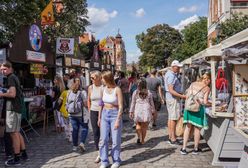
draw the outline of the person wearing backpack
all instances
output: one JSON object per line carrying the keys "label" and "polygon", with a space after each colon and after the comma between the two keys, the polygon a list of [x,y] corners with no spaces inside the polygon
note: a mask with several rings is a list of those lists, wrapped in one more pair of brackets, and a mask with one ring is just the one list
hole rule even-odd
{"label": "person wearing backpack", "polygon": [[207,125],[205,113],[205,106],[211,106],[211,103],[208,102],[208,98],[210,93],[210,89],[209,87],[211,80],[210,74],[204,74],[200,79],[199,81],[193,82],[190,86],[186,91],[186,99],[185,103],[184,116],[183,123],[186,124],[183,137],[183,146],[180,151],[182,155],[186,155],[187,153],[186,148],[190,133],[190,131],[194,126],[194,149],[192,153],[193,154],[197,154],[201,151],[198,147],[200,139],[200,132],[201,128],[206,129],[207,129]]}
{"label": "person wearing backpack", "polygon": [[[87,106],[87,98],[85,98],[81,90],[79,89],[81,88],[80,83],[80,79],[78,78],[74,78],[69,91],[68,92],[66,100],[66,109],[69,114],[69,118],[72,126],[72,133],[73,151],[77,151],[78,147],[83,153],[86,149],[85,148],[85,144],[88,133],[88,122],[86,122],[84,118],[84,114],[83,107],[86,106]],[[78,136],[80,128],[82,128],[80,134],[80,144],[78,145]]]}
{"label": "person wearing backpack", "polygon": [[152,116],[153,116],[156,110],[154,105],[152,93],[147,89],[147,83],[145,79],[141,79],[139,80],[138,81],[138,89],[133,93],[131,105],[130,110],[130,118],[133,119],[136,124],[136,131],[138,136],[137,143],[140,144],[144,144],[145,142],[146,133],[147,131],[149,122],[152,120]]}

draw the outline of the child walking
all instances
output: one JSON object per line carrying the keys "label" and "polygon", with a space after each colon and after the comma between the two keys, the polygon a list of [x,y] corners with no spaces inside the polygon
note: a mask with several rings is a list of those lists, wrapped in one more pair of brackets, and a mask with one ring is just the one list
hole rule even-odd
{"label": "child walking", "polygon": [[137,90],[133,92],[132,99],[130,110],[130,118],[133,119],[136,124],[136,131],[138,136],[137,143],[140,144],[144,144],[145,142],[146,133],[148,128],[149,123],[152,119],[152,117],[155,113],[155,108],[153,100],[152,95],[148,90],[147,88],[147,84],[145,79],[139,79],[138,82]]}

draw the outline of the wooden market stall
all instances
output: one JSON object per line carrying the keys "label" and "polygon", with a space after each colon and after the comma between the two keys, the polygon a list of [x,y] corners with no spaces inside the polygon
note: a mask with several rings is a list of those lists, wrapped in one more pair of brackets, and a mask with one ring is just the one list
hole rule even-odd
{"label": "wooden market stall", "polygon": [[[248,52],[247,45],[248,47],[248,29],[247,29],[222,42],[221,44],[211,47],[195,55],[188,60],[187,61],[190,66],[207,66],[211,71],[211,91],[212,107],[207,110],[209,129],[201,132],[214,154],[212,165],[241,167],[243,161],[247,165],[247,133],[248,109],[240,109],[242,100],[247,104],[242,106],[248,108],[247,94],[248,96],[248,87],[246,90],[243,83],[248,81],[245,77],[237,80],[236,76],[244,75],[248,70],[247,66]],[[227,82],[229,87],[226,90],[226,96],[225,101],[219,99],[221,93],[216,88],[216,72],[220,68],[225,69],[225,72],[229,72],[226,76]],[[237,128],[237,117],[241,112],[245,113],[239,119],[246,122],[246,133],[239,128]],[[241,88],[241,85],[246,94],[238,94],[234,92]],[[237,81],[239,80],[244,82],[237,87]],[[241,154],[243,156],[240,163]],[[202,68],[206,70],[206,67]]]}

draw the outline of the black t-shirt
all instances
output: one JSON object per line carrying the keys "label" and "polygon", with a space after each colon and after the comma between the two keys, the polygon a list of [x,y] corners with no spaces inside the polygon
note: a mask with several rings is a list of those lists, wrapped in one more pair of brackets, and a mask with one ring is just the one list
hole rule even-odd
{"label": "black t-shirt", "polygon": [[9,74],[7,77],[7,88],[9,89],[11,87],[15,87],[16,91],[16,97],[14,98],[6,98],[6,111],[14,111],[18,113],[21,113],[21,100],[23,96],[22,93],[19,80],[15,74]]}

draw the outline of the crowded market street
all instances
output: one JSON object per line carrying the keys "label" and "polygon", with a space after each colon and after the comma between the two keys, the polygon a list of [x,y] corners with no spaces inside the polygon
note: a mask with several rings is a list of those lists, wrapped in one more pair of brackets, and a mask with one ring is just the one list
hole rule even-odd
{"label": "crowded market street", "polygon": [[[122,142],[121,146],[122,150],[121,156],[122,160],[122,167],[126,168],[185,168],[189,167],[202,168],[218,168],[211,165],[213,154],[209,147],[207,145],[204,140],[201,140],[200,146],[204,151],[198,155],[193,155],[190,153],[187,155],[181,155],[179,151],[182,146],[172,146],[167,143],[168,134],[165,128],[165,123],[167,116],[167,112],[165,112],[165,105],[160,110],[156,129],[148,131],[147,141],[145,145],[141,146],[135,143],[137,138],[134,129],[132,129],[132,124],[128,118],[127,114],[124,115]],[[54,126],[51,122],[47,135],[42,135],[42,129],[40,129],[41,137],[37,137],[32,131],[28,135],[31,139],[30,143],[27,143],[27,149],[30,159],[31,160],[19,166],[23,168],[96,168],[100,166],[94,162],[97,153],[94,149],[93,137],[91,130],[86,147],[87,151],[83,154],[72,152],[70,143],[65,140],[64,135],[53,132]],[[1,156],[0,167],[4,167],[3,154]],[[192,142],[189,143],[189,152],[193,149]]]}

